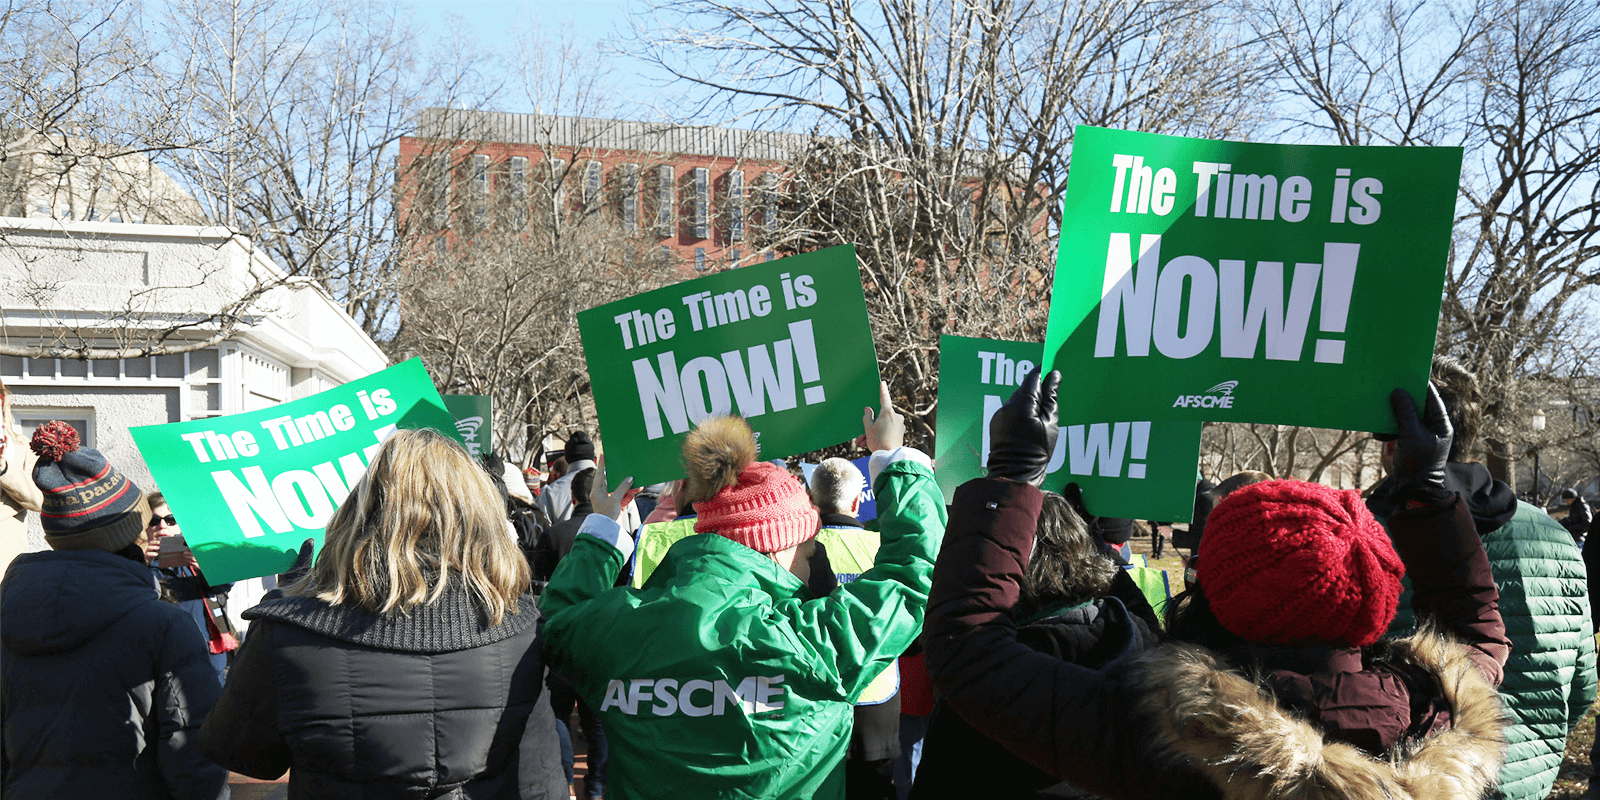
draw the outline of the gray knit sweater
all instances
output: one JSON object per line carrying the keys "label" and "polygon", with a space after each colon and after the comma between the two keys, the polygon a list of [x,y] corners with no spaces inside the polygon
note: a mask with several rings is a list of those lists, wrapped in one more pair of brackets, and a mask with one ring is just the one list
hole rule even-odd
{"label": "gray knit sweater", "polygon": [[540,619],[536,596],[527,592],[519,598],[518,613],[506,615],[499,626],[489,626],[486,615],[465,587],[456,581],[448,587],[436,603],[415,607],[406,612],[385,615],[353,605],[333,605],[314,597],[284,595],[280,592],[271,592],[263,602],[243,613],[246,620],[266,619],[291,625],[342,641],[381,649],[415,653],[445,653],[484,646],[520,634]]}

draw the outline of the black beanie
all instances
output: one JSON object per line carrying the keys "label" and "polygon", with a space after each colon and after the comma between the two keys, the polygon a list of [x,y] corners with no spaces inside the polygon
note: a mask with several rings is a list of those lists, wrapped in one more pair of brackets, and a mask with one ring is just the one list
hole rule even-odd
{"label": "black beanie", "polygon": [[586,432],[580,430],[572,433],[565,444],[563,452],[569,464],[582,460],[595,460],[595,450],[590,438]]}
{"label": "black beanie", "polygon": [[1093,531],[1103,542],[1114,545],[1120,545],[1126,543],[1134,532],[1135,526],[1132,519],[1122,518],[1099,517],[1094,520]]}

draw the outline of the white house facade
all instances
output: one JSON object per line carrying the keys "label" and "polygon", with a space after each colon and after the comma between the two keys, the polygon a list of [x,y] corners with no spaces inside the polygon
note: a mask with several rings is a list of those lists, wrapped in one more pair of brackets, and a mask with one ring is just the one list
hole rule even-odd
{"label": "white house facade", "polygon": [[[204,318],[256,287],[271,287],[242,309],[237,326],[224,338],[188,352],[130,358],[33,357],[0,354],[0,378],[14,394],[14,413],[27,433],[48,420],[64,420],[77,428],[85,445],[104,452],[109,461],[147,491],[157,489],[128,429],[250,411],[313,394],[385,368],[386,355],[322,289],[311,282],[289,279],[260,249],[220,228],[0,217],[0,341],[14,348],[45,348],[64,343],[110,348],[130,342],[129,332],[186,325],[175,343],[208,342],[224,329]],[[30,515],[29,545],[34,551],[46,547],[35,515]]]}

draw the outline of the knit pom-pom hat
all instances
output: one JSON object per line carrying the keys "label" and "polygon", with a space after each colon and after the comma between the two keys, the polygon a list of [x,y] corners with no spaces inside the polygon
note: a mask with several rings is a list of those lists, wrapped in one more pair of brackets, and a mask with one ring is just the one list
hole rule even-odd
{"label": "knit pom-pom hat", "polygon": [[694,528],[697,533],[713,532],[763,553],[783,551],[815,536],[820,520],[805,488],[785,470],[767,462],[756,462],[757,448],[752,431],[743,419],[730,416],[708,418],[686,436],[682,451],[686,476],[683,491],[698,515]]}
{"label": "knit pom-pom hat", "polygon": [[696,503],[710,499],[723,489],[734,485],[738,480],[741,471],[754,462],[758,451],[754,436],[747,422],[735,415],[706,418],[686,436],[682,448],[682,454],[685,476],[682,497],[686,503]]}
{"label": "knit pom-pom hat", "polygon": [[812,538],[819,530],[819,516],[805,488],[786,470],[766,462],[757,462],[747,466],[740,472],[734,485],[722,489],[711,499],[693,504],[698,515],[694,528],[697,533],[713,532],[762,553],[774,553],[796,546]]}
{"label": "knit pom-pom hat", "polygon": [[1372,644],[1384,633],[1395,614],[1405,568],[1381,525],[1373,518],[1359,494],[1292,479],[1258,483],[1233,492],[1209,514],[1199,552],[1205,596],[1222,627],[1250,642],[1263,644],[1363,646]]}
{"label": "knit pom-pom hat", "polygon": [[134,542],[147,525],[149,514],[140,489],[112,466],[99,451],[79,447],[78,432],[64,422],[52,421],[35,431],[30,447],[39,457],[31,476],[44,495],[40,517],[47,541],[54,550],[84,550],[97,549],[115,552]]}

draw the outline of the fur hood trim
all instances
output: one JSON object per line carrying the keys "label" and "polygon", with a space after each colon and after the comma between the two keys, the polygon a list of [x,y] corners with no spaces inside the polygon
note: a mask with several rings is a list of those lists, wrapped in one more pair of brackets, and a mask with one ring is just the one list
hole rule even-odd
{"label": "fur hood trim", "polygon": [[686,473],[684,492],[688,503],[708,501],[724,488],[735,485],[742,470],[757,459],[757,445],[752,431],[745,419],[735,416],[722,416],[705,419],[687,435],[682,446],[683,465]]}
{"label": "fur hood trim", "polygon": [[1426,630],[1411,637],[1378,643],[1380,661],[1417,666],[1436,676],[1452,715],[1453,726],[1396,748],[1387,760],[1374,759],[1353,745],[1325,739],[1320,729],[1278,706],[1270,695],[1241,673],[1224,667],[1210,651],[1182,643],[1168,644],[1142,654],[1132,668],[1132,685],[1144,687],[1135,712],[1150,723],[1154,753],[1195,767],[1230,800],[1457,800],[1480,797],[1497,783],[1505,747],[1503,729],[1506,721],[1498,693],[1476,668],[1462,645]]}

